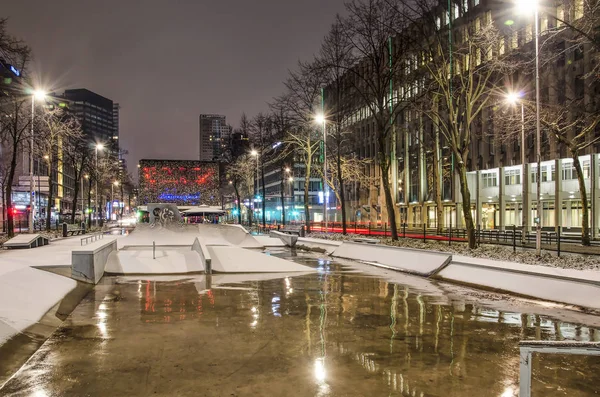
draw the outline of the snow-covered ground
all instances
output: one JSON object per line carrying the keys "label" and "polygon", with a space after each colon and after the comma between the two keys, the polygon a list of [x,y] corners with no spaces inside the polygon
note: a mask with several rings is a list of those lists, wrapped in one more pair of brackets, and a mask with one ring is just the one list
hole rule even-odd
{"label": "snow-covered ground", "polygon": [[[514,253],[512,247],[506,246],[483,244],[478,248],[471,250],[465,244],[459,243],[454,243],[448,246],[448,242],[442,242],[429,240],[425,243],[419,239],[406,239],[400,238],[397,242],[390,239],[381,239],[380,243],[393,246],[445,252],[466,257],[497,260],[507,262],[567,269],[588,270],[600,270],[600,258],[595,256],[587,256],[575,254],[564,254],[558,258],[555,253],[543,252],[541,258],[538,258],[533,250],[518,250]],[[346,236],[338,234],[313,233],[308,237],[338,241],[349,241],[357,236]]]}
{"label": "snow-covered ground", "polygon": [[55,240],[49,245],[32,249],[0,250],[0,345],[17,333],[36,323],[44,314],[63,299],[77,284],[74,280],[42,270],[38,270],[32,267],[59,266],[71,266],[71,249],[80,246],[80,238],[74,237],[65,239]]}

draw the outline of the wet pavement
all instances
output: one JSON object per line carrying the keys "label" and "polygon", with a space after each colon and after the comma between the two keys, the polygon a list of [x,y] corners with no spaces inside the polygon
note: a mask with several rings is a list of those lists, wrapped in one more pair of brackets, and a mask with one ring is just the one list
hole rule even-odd
{"label": "wet pavement", "polygon": [[[600,340],[600,331],[588,325],[564,322],[528,310],[538,307],[539,313],[558,312],[564,309],[516,301],[503,295],[485,294],[485,299],[475,296],[465,298],[460,291],[417,277],[398,276],[401,282],[390,281],[389,277],[368,275],[342,264],[332,263],[306,254],[294,259],[319,269],[318,273],[295,277],[291,275],[241,275],[178,277],[107,277],[82,301],[64,323],[0,391],[1,396],[365,396],[459,397],[468,396],[510,397],[518,395],[519,358],[518,341],[525,339],[564,340]],[[600,396],[600,361],[597,357],[534,355],[533,374],[533,396]],[[508,300],[511,306],[527,308],[527,313],[505,310]],[[597,317],[588,316],[597,327]]]}

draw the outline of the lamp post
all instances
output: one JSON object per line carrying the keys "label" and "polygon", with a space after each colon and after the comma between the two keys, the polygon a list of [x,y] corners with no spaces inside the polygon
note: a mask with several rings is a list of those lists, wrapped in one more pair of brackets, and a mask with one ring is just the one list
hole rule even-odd
{"label": "lamp post", "polygon": [[537,169],[536,186],[537,188],[536,195],[536,255],[541,257],[541,230],[542,214],[541,191],[541,138],[540,115],[540,87],[539,64],[539,19],[538,0],[518,0],[517,3],[520,11],[529,15],[533,12],[535,21],[535,67],[536,111],[536,155]]}
{"label": "lamp post", "polygon": [[524,108],[524,104],[521,99],[523,94],[519,93],[509,93],[506,97],[507,102],[513,105],[520,103],[521,107],[521,143],[522,181],[521,179],[522,187],[522,226],[523,230],[521,238],[523,244],[526,242],[526,234],[528,221],[529,211],[526,211],[526,205],[528,198],[528,190],[529,186],[527,169],[526,165],[525,142],[525,131]]}
{"label": "lamp post", "polygon": [[89,175],[85,174],[81,180],[81,191],[82,207],[82,222],[85,222],[85,216],[86,218],[85,211],[85,207],[84,188],[84,184],[83,180],[86,179],[86,181],[89,177]]}
{"label": "lamp post", "polygon": [[317,123],[322,126],[323,150],[323,193],[324,209],[323,213],[325,224],[325,229],[327,232],[328,224],[327,212],[328,200],[328,196],[327,173],[326,134],[326,120],[324,114],[318,114],[315,119]]}
{"label": "lamp post", "polygon": [[256,178],[255,195],[255,200],[257,195],[258,197],[259,191],[259,186],[258,188],[259,180],[259,155],[258,151],[254,150],[252,150],[251,153],[251,155],[256,157]]}
{"label": "lamp post", "polygon": [[35,111],[35,100],[37,99],[40,101],[44,100],[46,96],[45,92],[40,90],[36,90],[32,93],[31,116],[31,123],[30,146],[29,166],[30,186],[30,198],[29,225],[29,233],[34,233],[34,219],[35,205],[34,198],[35,186],[35,182],[33,174],[33,167],[34,163],[33,159],[34,143],[34,133]]}
{"label": "lamp post", "polygon": [[95,147],[95,171],[96,175],[95,182],[95,212],[94,210],[96,221],[96,225],[98,225],[99,216],[98,215],[98,209],[99,204],[98,197],[98,151],[103,149],[105,147],[101,144],[96,144]]}

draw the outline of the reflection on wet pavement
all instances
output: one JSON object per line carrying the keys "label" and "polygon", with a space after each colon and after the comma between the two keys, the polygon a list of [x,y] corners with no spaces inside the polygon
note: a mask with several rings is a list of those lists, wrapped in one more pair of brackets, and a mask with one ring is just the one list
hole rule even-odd
{"label": "reflection on wet pavement", "polygon": [[[275,396],[479,396],[510,397],[518,395],[519,341],[523,339],[550,339],[600,340],[600,331],[586,326],[562,323],[540,315],[498,311],[490,307],[432,295],[425,284],[399,284],[349,270],[336,263],[305,257],[301,261],[319,269],[318,273],[296,277],[282,274],[143,278],[129,277],[107,278],[79,305],[66,322],[0,392],[4,395],[62,396],[66,395],[115,396],[179,395],[228,396],[262,395]],[[538,356],[533,359],[533,395],[582,397],[597,394],[600,383],[600,359],[576,356]]]}

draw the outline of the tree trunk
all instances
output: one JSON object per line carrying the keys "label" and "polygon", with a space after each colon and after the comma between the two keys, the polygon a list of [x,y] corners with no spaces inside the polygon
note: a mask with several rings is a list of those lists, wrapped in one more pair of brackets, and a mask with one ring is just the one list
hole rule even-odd
{"label": "tree trunk", "polygon": [[[73,203],[73,207],[71,215],[71,219],[70,223],[75,225],[75,215],[77,207],[77,201],[81,184],[78,177],[77,178],[77,173],[75,173],[75,178],[74,190]],[[82,218],[83,216],[83,207],[82,209]],[[83,191],[82,194],[83,196]]]}
{"label": "tree trunk", "polygon": [[266,206],[265,183],[264,170],[264,166],[261,160],[261,171],[262,195],[261,199],[262,217],[262,224],[263,228],[266,228],[266,210],[265,212]]}
{"label": "tree trunk", "polygon": [[52,169],[52,164],[53,160],[52,155],[49,155],[48,164],[48,176],[49,180],[48,183],[49,187],[47,207],[46,222],[46,230],[49,231],[51,230],[51,212],[53,197],[53,192]]}
{"label": "tree trunk", "polygon": [[436,234],[441,235],[444,224],[443,219],[442,185],[442,170],[440,144],[439,136],[439,132],[436,128],[435,135],[434,143],[435,145],[434,149],[433,162],[433,176],[434,190],[436,206]]}
{"label": "tree trunk", "polygon": [[309,198],[309,192],[310,176],[311,164],[308,160],[305,167],[305,175],[304,198],[304,209],[305,215],[306,233],[310,233],[311,229],[310,228],[310,221]]}
{"label": "tree trunk", "polygon": [[384,191],[386,206],[388,213],[388,220],[390,228],[392,240],[398,240],[398,236],[396,220],[395,213],[395,204],[393,200],[390,187],[389,174],[389,166],[385,165],[380,162],[380,168],[382,176],[382,183]]}
{"label": "tree trunk", "polygon": [[88,203],[87,208],[89,209],[88,216],[88,229],[91,228],[92,222],[91,200],[92,184],[92,180],[91,176],[88,180],[88,197],[87,199]]}
{"label": "tree trunk", "polygon": [[120,204],[119,210],[120,208],[119,214],[119,218],[122,219],[123,217],[123,215],[124,205],[122,205],[124,202],[124,187],[122,181],[120,184],[120,195],[119,206]]}
{"label": "tree trunk", "polygon": [[285,182],[284,180],[285,176],[284,172],[284,168],[282,166],[281,171],[281,176],[280,187],[281,195],[280,193],[281,203],[281,208],[282,220],[281,218],[282,225],[285,225]]}
{"label": "tree trunk", "polygon": [[340,146],[337,149],[337,163],[338,181],[340,193],[339,197],[340,201],[342,220],[342,234],[347,235],[346,212],[345,193],[343,176],[342,174],[341,159]]}
{"label": "tree trunk", "polygon": [[237,184],[237,182],[236,182],[232,185],[234,185],[234,189],[236,197],[237,203],[237,209],[238,213],[237,216],[238,220],[238,224],[242,225],[241,214],[241,200],[238,187]]}
{"label": "tree trunk", "polygon": [[582,240],[582,245],[587,246],[591,246],[590,237],[589,217],[588,208],[589,206],[587,198],[587,194],[583,172],[579,159],[577,151],[573,151],[572,156],[577,175],[579,186],[580,193],[582,204],[582,232],[581,236]]}
{"label": "tree trunk", "polygon": [[2,221],[3,219],[2,226],[2,231],[5,232],[6,232],[6,221],[5,223],[7,211],[6,210],[6,195],[5,186],[3,185],[1,186],[2,198]]}
{"label": "tree trunk", "polygon": [[18,147],[17,142],[13,142],[13,148],[10,165],[7,182],[6,189],[6,197],[7,219],[7,233],[10,238],[14,237],[14,212],[12,209],[12,187],[14,179],[17,163],[17,149]]}
{"label": "tree trunk", "polygon": [[467,178],[467,172],[465,163],[461,162],[458,167],[460,187],[462,198],[463,216],[464,214],[466,233],[467,233],[468,245],[470,249],[474,249],[476,246],[475,229],[472,215],[471,210],[471,203],[470,192],[468,187]]}

